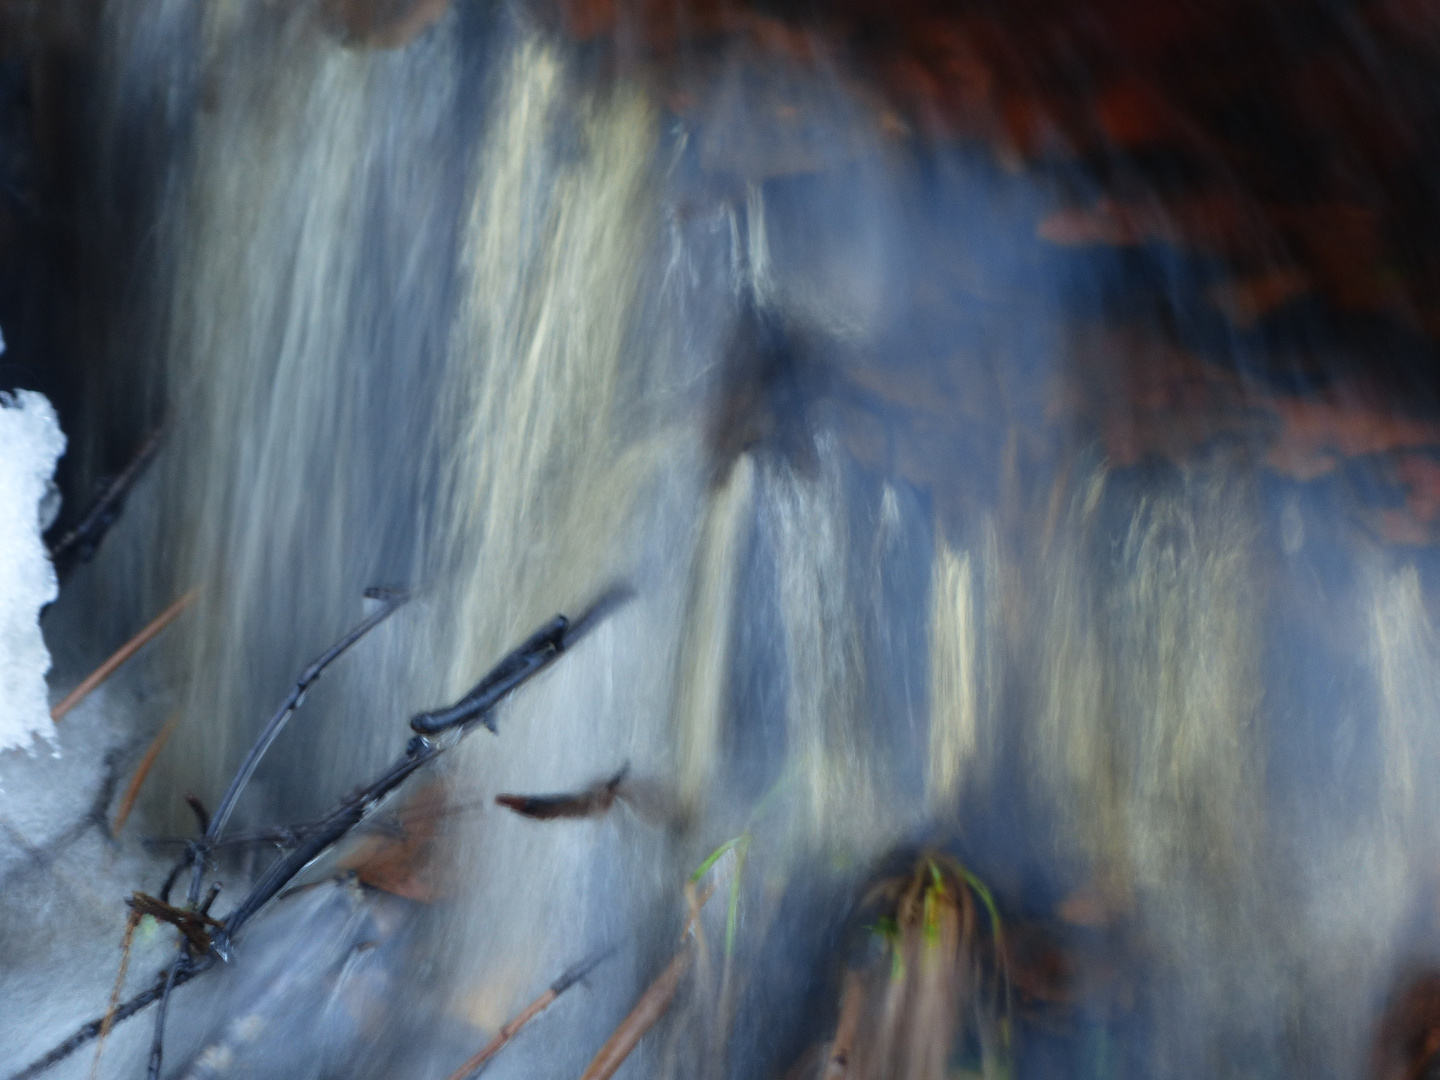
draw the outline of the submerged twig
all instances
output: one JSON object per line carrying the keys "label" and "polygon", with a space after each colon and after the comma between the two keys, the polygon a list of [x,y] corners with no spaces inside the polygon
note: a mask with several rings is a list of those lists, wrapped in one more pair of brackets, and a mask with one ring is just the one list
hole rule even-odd
{"label": "submerged twig", "polygon": [[132,908],[126,924],[122,942],[121,958],[116,979],[107,1012],[103,1018],[96,1042],[96,1048],[90,1075],[91,1080],[97,1080],[103,1045],[114,1020],[127,974],[134,934],[143,916],[140,910]]}
{"label": "submerged twig", "polygon": [[211,955],[192,960],[188,958],[177,969],[173,964],[160,973],[154,985],[114,1009],[82,1026],[69,1038],[21,1070],[9,1076],[6,1080],[30,1080],[66,1058],[88,1042],[98,1037],[102,1029],[107,1031],[115,1025],[129,1019],[160,999],[168,984],[171,989],[183,985],[208,970],[215,962]]}
{"label": "submerged twig", "polygon": [[614,947],[610,946],[570,967],[538,997],[500,1029],[490,1042],[453,1072],[447,1080],[472,1080],[482,1072],[492,1058],[524,1027],[574,984],[580,981],[614,952]]}
{"label": "submerged twig", "polygon": [[410,727],[422,735],[433,735],[474,720],[481,723],[494,733],[496,729],[494,719],[490,715],[495,705],[518,686],[551,664],[561,654],[569,620],[561,614],[544,626],[508,655],[467,694],[458,702],[446,709],[418,714],[411,719]]}
{"label": "submerged twig", "polygon": [[192,793],[188,792],[182,798],[195,816],[201,834],[205,835],[209,830],[210,816],[202,801],[199,797]]}
{"label": "submerged twig", "polygon": [[177,618],[195,599],[197,591],[192,589],[178,599],[118,649],[58,703],[51,710],[51,721],[57,721],[73,709],[145,645]]}
{"label": "submerged twig", "polygon": [[646,990],[629,1014],[624,1018],[581,1075],[580,1080],[609,1080],[625,1061],[641,1040],[667,1012],[693,959],[692,932],[697,930],[699,913],[715,890],[712,885],[696,897],[691,883],[687,888],[689,912],[682,935],[682,944],[672,960]]}
{"label": "submerged twig", "polygon": [[[192,869],[185,908],[193,911],[199,901],[207,858],[254,771],[310,688],[330,665],[401,605],[407,599],[401,591],[386,589],[368,589],[365,596],[382,601],[381,607],[354,627],[304,669],[291,691],[268,721],[233,777],[214,815],[208,817],[193,795],[187,800],[200,819],[203,836],[185,855]],[[156,1013],[147,1080],[158,1080],[163,1060],[164,1027],[172,979],[162,988]],[[186,926],[177,921],[176,925],[185,935],[171,970],[176,972],[192,944],[201,944]],[[212,937],[203,933],[202,955],[213,950],[222,959],[228,959],[223,936]],[[163,891],[165,907],[176,876],[173,871]]]}
{"label": "submerged twig", "polygon": [[147,1069],[147,1080],[159,1080],[163,1059],[163,1049],[166,1013],[168,1009],[169,998],[176,985],[176,976],[181,967],[182,962],[188,958],[186,946],[182,945],[180,952],[168,971],[158,997],[158,1002]]}
{"label": "submerged twig", "polygon": [[[270,846],[288,850],[322,826],[323,821],[312,821],[285,826],[275,826],[232,833],[216,841],[210,848],[212,852],[236,847]],[[424,820],[435,820],[484,809],[489,803],[479,801],[441,808],[427,813]],[[374,820],[365,822],[355,831],[394,834],[404,833],[403,823],[383,820],[383,815],[374,815]],[[190,846],[195,844],[194,838],[179,836],[144,837],[142,843],[149,848]]]}
{"label": "submerged twig", "polygon": [[225,930],[215,936],[214,945],[222,957],[239,929],[319,854],[350,833],[375,805],[422,767],[430,763],[479,726],[496,731],[491,711],[500,700],[544,669],[632,593],[616,587],[605,594],[573,622],[559,614],[491,669],[461,701],[446,709],[420,714],[410,722],[413,729],[422,717],[445,718],[436,730],[448,734],[442,743],[419,733],[411,738],[403,755],[373,782],[351,794],[307,833],[289,853],[272,864],[227,918]]}
{"label": "submerged twig", "polygon": [[106,487],[77,524],[48,548],[53,561],[60,563],[74,550],[79,561],[88,563],[106,533],[122,513],[125,498],[151,462],[160,448],[166,428],[162,425],[151,432],[129,463]]}
{"label": "submerged twig", "polygon": [[228,957],[229,944],[240,928],[284,888],[289,881],[316,857],[351,831],[374,805],[397,788],[415,772],[439,757],[444,748],[420,736],[412,738],[405,752],[378,780],[348,797],[290,852],[272,864],[227,918],[225,928],[216,938],[214,944],[223,959]]}
{"label": "submerged twig", "polygon": [[[380,607],[348,632],[304,669],[284,701],[268,721],[233,777],[213,816],[207,818],[202,808],[197,811],[204,833],[191,859],[191,879],[187,895],[187,907],[193,909],[198,902],[208,853],[220,835],[242,792],[258,765],[310,688],[330,665],[408,599],[401,591],[388,589],[367,589],[366,597],[382,601]],[[158,1080],[163,1059],[163,1033],[170,988],[168,984],[162,991],[155,1019],[155,1027],[147,1079]],[[229,958],[223,941],[219,945],[207,935],[201,952],[214,951],[223,959]],[[193,939],[184,926],[179,926],[189,939],[181,945],[173,971],[177,969]],[[167,890],[173,880],[167,881]]]}

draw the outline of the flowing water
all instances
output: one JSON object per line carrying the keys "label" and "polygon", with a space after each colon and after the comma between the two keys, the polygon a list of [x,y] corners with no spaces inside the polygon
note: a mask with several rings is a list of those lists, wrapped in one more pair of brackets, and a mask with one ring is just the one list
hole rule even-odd
{"label": "flowing water", "polygon": [[[727,53],[690,124],[670,110],[660,81],[609,64],[508,7],[460,3],[402,49],[346,45],[307,4],[134,2],[107,6],[103,185],[144,177],[145,280],[130,285],[125,392],[170,425],[164,453],[85,587],[100,620],[157,610],[191,587],[200,597],[156,669],[181,719],[145,788],[140,814],[149,834],[190,829],[186,790],[213,805],[261,724],[307,661],[362,616],[366,586],[402,585],[413,598],[316,687],[257,775],[237,815],[244,826],[309,820],[402,751],[411,713],[452,701],[536,625],[625,582],[636,597],[447,758],[429,904],[383,895],[332,916],[327,893],[280,902],[239,950],[215,1003],[177,1006],[167,1075],[443,1077],[576,959],[610,942],[618,952],[495,1060],[493,1076],[577,1075],[677,947],[690,875],[722,844],[691,974],[621,1076],[1084,1076],[1355,1076],[1369,1068],[1371,1030],[1395,979],[1434,952],[1440,639],[1431,619],[1433,557],[1353,528],[1342,495],[1265,467],[1272,443],[1232,418],[1278,408],[1273,390],[1236,375],[1143,438],[1189,442],[1184,456],[1117,453],[1117,430],[1138,430],[1164,351],[1109,330],[1132,268],[1040,248],[1035,227],[1084,176],[1041,174],[962,147],[916,149],[884,136],[878,105],[828,65]],[[493,805],[495,794],[579,791],[629,766],[615,807],[595,819],[535,822]],[[924,932],[961,959],[936,970],[907,922],[903,883],[925,849]],[[1184,320],[1188,271],[1157,256],[1150,277]],[[109,970],[57,1028],[103,1011]],[[137,1045],[116,1042],[104,1060],[138,1075]],[[852,999],[863,1047],[837,1060]],[[873,971],[864,1001],[845,972]]]}

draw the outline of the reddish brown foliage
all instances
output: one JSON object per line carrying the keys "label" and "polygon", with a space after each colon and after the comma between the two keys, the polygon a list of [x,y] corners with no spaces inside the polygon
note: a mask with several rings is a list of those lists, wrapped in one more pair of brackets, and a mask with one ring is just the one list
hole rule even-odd
{"label": "reddish brown foliage", "polygon": [[1376,1080],[1420,1080],[1434,1063],[1440,1048],[1440,973],[1425,973],[1411,979],[1398,993],[1379,1024],[1372,1052],[1372,1077]]}
{"label": "reddish brown foliage", "polygon": [[436,858],[436,841],[440,822],[446,810],[443,784],[435,782],[420,787],[399,811],[389,828],[378,828],[367,834],[340,860],[339,869],[353,871],[360,882],[376,889],[422,903],[432,903],[445,893]]}
{"label": "reddish brown foliage", "polygon": [[393,48],[405,44],[440,18],[449,6],[451,0],[325,0],[325,10],[342,27],[346,37],[358,44],[374,47]]}

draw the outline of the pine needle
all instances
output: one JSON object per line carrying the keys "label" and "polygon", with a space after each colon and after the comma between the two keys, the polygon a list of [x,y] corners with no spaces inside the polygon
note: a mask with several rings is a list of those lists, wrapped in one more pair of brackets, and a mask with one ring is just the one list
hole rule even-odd
{"label": "pine needle", "polygon": [[82,701],[146,644],[156,636],[180,615],[196,598],[197,590],[192,589],[177,600],[122,646],[79,684],[51,710],[51,721],[58,721]]}
{"label": "pine needle", "polygon": [[111,835],[118,835],[129,815],[141,789],[158,756],[178,724],[179,713],[172,715],[150,745],[130,781],[119,804],[111,831]]}

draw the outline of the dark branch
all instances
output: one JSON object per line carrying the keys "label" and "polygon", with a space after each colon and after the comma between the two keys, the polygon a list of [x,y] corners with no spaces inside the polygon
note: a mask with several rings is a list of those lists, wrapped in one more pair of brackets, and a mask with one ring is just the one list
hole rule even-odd
{"label": "dark branch", "polygon": [[[322,820],[289,825],[268,827],[232,833],[215,842],[210,851],[249,847],[273,847],[288,851],[325,824]],[[405,836],[404,824],[392,816],[376,813],[355,828],[357,834],[376,834],[394,837]],[[425,820],[444,818],[485,809],[489,804],[485,800],[445,807],[423,816]],[[141,842],[149,849],[190,846],[196,844],[195,838],[179,836],[144,837]]]}
{"label": "dark branch", "polygon": [[508,694],[555,661],[567,649],[575,644],[612,612],[634,595],[626,585],[610,588],[573,622],[561,614],[543,626],[521,645],[505,657],[461,700],[447,709],[417,714],[410,720],[411,728],[421,735],[434,735],[457,726],[480,722],[494,733],[496,724],[489,714]]}
{"label": "dark branch", "polygon": [[333,645],[303,671],[290,693],[267,723],[233,778],[205,831],[206,841],[213,842],[221,834],[243,789],[264,755],[281,731],[289,717],[301,703],[307,691],[319,678],[326,668],[405,602],[405,594],[396,590],[367,590],[367,596],[382,601],[382,606]]}
{"label": "dark branch", "polygon": [[[148,1075],[158,1078],[163,1057],[164,1018],[170,992],[212,967],[216,958],[228,959],[231,944],[239,931],[313,859],[346,836],[386,796],[482,724],[495,730],[486,713],[502,698],[542,670],[632,594],[627,590],[613,589],[573,622],[559,615],[498,664],[461,703],[428,716],[452,716],[444,728],[455,733],[441,743],[419,735],[411,739],[403,755],[370,784],[348,796],[324,818],[296,833],[296,847],[271,865],[209,938],[209,951],[192,956],[188,938],[154,986],[119,1007],[113,1014],[112,1027],[159,1001]],[[200,907],[199,896],[207,856],[219,839],[219,833],[240,789],[282,722],[323,669],[400,602],[392,596],[386,609],[368,619],[308,668],[251,751],[202,839],[191,844],[166,882],[159,899],[146,898],[177,914],[172,923],[188,916],[202,927],[216,925],[205,913],[210,901]],[[105,1021],[104,1016],[82,1027],[69,1039],[7,1080],[29,1080],[98,1036]],[[186,908],[173,908],[167,903],[170,889],[187,864],[194,870]],[[608,953],[568,970],[557,982],[557,994],[579,979]],[[482,687],[490,687],[488,703],[473,707]],[[515,661],[521,654],[537,656],[544,662]],[[453,719],[467,701],[469,710]]]}
{"label": "dark branch", "polygon": [[[272,864],[226,919],[226,928],[215,936],[214,946],[224,957],[231,941],[248,920],[287,885],[308,863],[355,828],[369,811],[421,767],[427,765],[480,725],[495,730],[488,713],[499,700],[545,668],[565,649],[634,594],[626,588],[612,588],[572,623],[563,614],[554,618],[498,663],[461,702],[445,710],[420,715],[449,717],[442,729],[456,731],[455,737],[442,743],[420,735],[412,737],[404,754],[373,782],[349,796],[300,840],[295,848]],[[543,656],[543,662],[516,661],[518,656]],[[484,699],[477,708],[481,688],[489,686]],[[504,690],[496,695],[492,689],[503,686]]]}
{"label": "dark branch", "polygon": [[411,741],[404,755],[373,783],[345,800],[290,852],[272,864],[227,918],[225,929],[215,936],[215,947],[223,959],[227,957],[230,942],[238,931],[303,868],[326,849],[347,835],[374,805],[398,787],[416,771],[439,756],[444,748],[417,735]]}
{"label": "dark branch", "polygon": [[204,835],[209,831],[210,816],[199,797],[191,793],[185,793],[184,800],[196,817],[200,833]]}
{"label": "dark branch", "polygon": [[507,656],[458,702],[446,709],[418,714],[410,720],[411,729],[422,735],[433,735],[473,721],[481,723],[494,733],[496,729],[494,719],[489,714],[500,701],[517,687],[554,662],[562,652],[564,636],[570,622],[562,615],[548,623]]}
{"label": "dark branch", "polygon": [[79,562],[87,562],[92,558],[105,534],[122,513],[125,498],[143,474],[159,450],[165,431],[163,425],[153,431],[121,473],[112,480],[76,525],[49,547],[52,560],[58,565],[67,562],[72,553]]}
{"label": "dark branch", "polygon": [[[213,816],[206,820],[202,808],[196,810],[202,821],[203,837],[192,851],[193,860],[186,907],[193,910],[199,901],[205,869],[210,851],[223,830],[243,790],[266,752],[278,736],[289,718],[302,702],[306,692],[319,678],[326,668],[406,601],[405,593],[392,589],[367,589],[365,596],[382,601],[380,608],[358,624],[305,669],[285,700],[269,720],[234,776]],[[162,990],[156,1015],[147,1080],[159,1080],[163,1056],[164,1027],[170,989],[168,985]],[[207,949],[226,959],[227,952],[222,934],[213,942],[206,940]],[[190,943],[187,939],[181,946],[171,970],[177,970],[187,954]]]}
{"label": "dark branch", "polygon": [[165,1020],[170,995],[177,983],[177,974],[189,958],[188,951],[183,944],[175,961],[168,970],[160,990],[150,1052],[147,1069],[147,1080],[159,1080],[163,1061],[163,1051]]}
{"label": "dark branch", "polygon": [[192,864],[197,854],[197,844],[192,840],[185,841],[187,847],[186,851],[167,876],[159,892],[159,900],[168,903],[173,888],[181,873]]}
{"label": "dark branch", "polygon": [[[210,968],[215,962],[212,957],[207,956],[194,960],[186,959],[171,983],[170,977],[173,967],[161,972],[154,985],[119,1006],[111,1018],[111,1026],[127,1020],[160,999],[168,984],[172,989],[188,982]],[[101,1016],[80,1027],[71,1037],[20,1071],[11,1075],[7,1080],[30,1080],[66,1058],[87,1043],[98,1037],[106,1021],[106,1016]]]}

